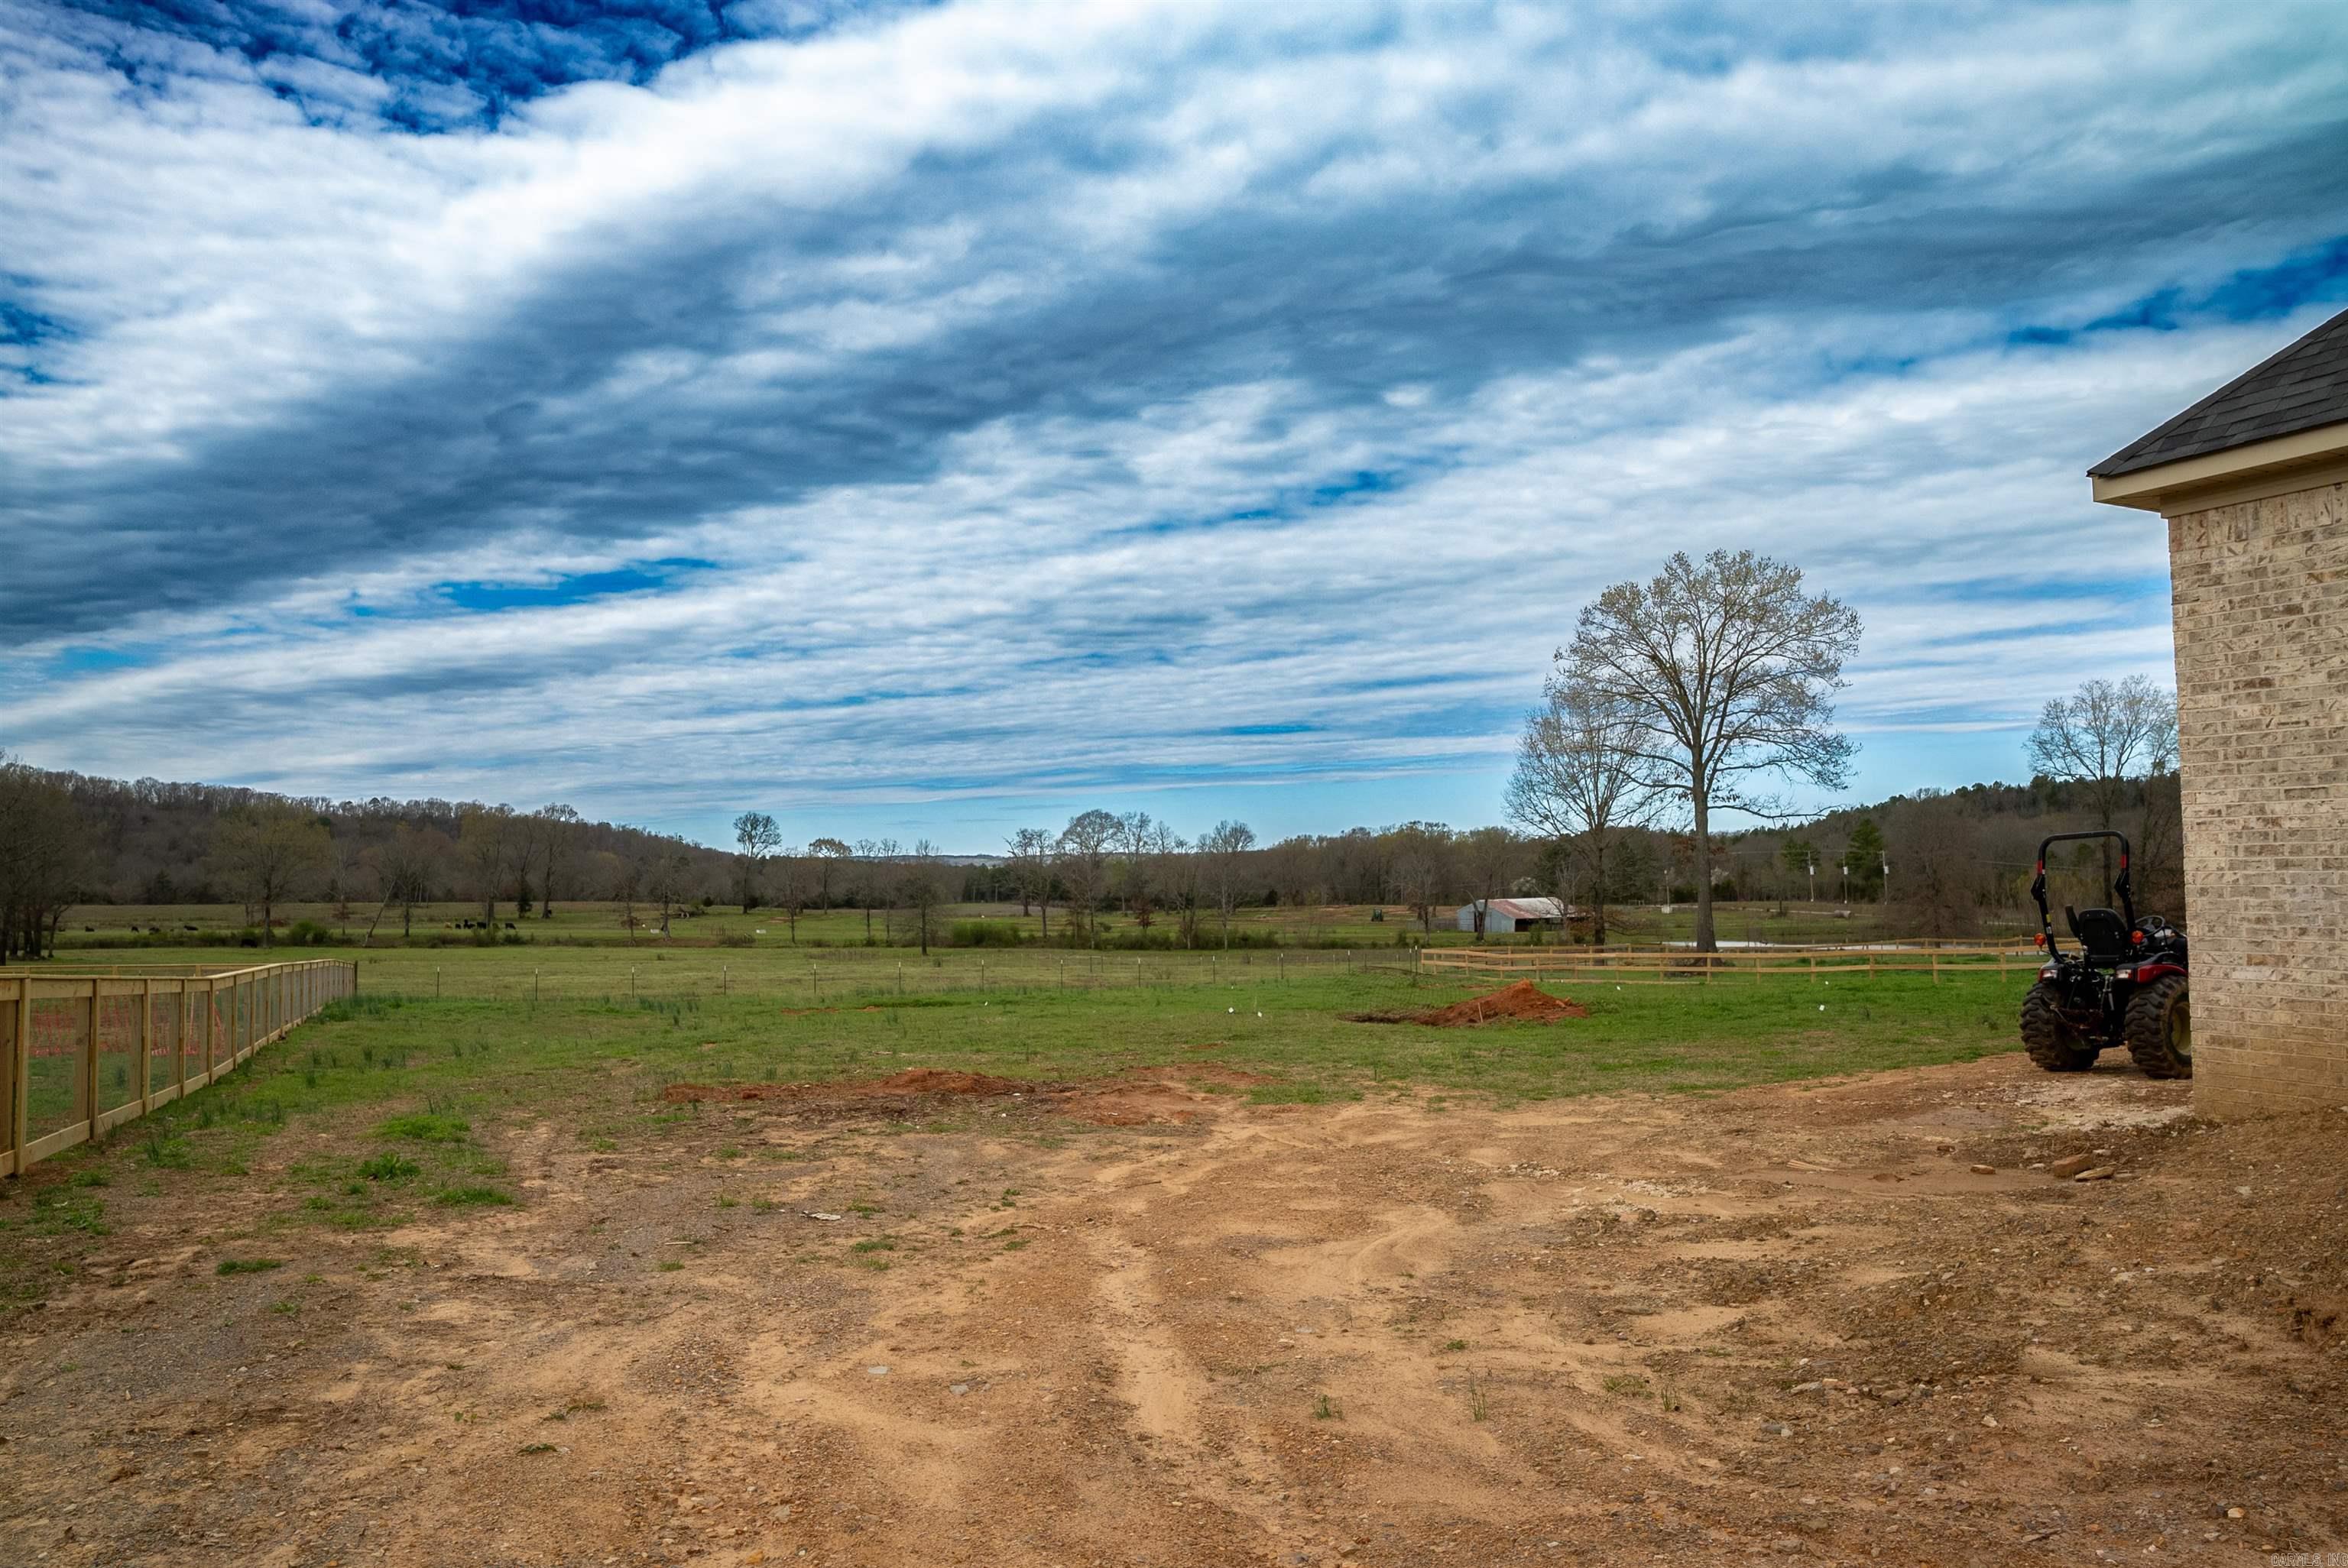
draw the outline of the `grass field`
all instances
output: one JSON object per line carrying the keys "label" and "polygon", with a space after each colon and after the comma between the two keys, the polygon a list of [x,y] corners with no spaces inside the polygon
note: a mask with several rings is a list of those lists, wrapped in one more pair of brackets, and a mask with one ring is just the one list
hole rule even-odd
{"label": "grass field", "polygon": [[[591,1142],[724,1115],[723,1109],[663,1102],[671,1083],[769,1083],[878,1078],[917,1065],[1050,1082],[1097,1079],[1145,1065],[1185,1064],[1193,1085],[1261,1104],[1316,1103],[1394,1094],[1504,1103],[1624,1089],[1705,1092],[1760,1082],[1976,1059],[2013,1048],[2016,983],[1989,976],[1898,977],[1823,985],[1783,981],[1573,989],[1591,1016],[1563,1022],[1451,1029],[1347,1022],[1344,1013],[1413,1011],[1457,1000],[1478,989],[1344,953],[1200,957],[961,952],[907,961],[891,949],[825,953],[809,976],[808,955],[707,948],[627,957],[594,948],[396,949],[362,960],[362,990],[223,1081],[54,1162],[76,1174],[27,1206],[0,1200],[0,1226],[27,1235],[103,1225],[104,1193],[71,1182],[124,1179],[169,1185],[181,1172],[234,1175],[254,1165],[259,1146],[294,1128],[304,1152],[279,1175],[276,1223],[389,1227],[430,1206],[511,1201],[469,1130],[557,1115]],[[21,1249],[0,1238],[0,1264],[20,1300],[44,1283]],[[183,949],[151,956],[176,964],[235,963],[252,954]]]}

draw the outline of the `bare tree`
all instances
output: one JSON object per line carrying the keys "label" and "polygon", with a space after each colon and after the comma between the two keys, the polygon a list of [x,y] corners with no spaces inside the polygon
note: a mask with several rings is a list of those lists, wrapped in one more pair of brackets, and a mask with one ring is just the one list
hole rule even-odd
{"label": "bare tree", "polygon": [[1176,915],[1179,941],[1186,948],[1196,948],[1200,876],[1189,843],[1166,822],[1153,824],[1136,841],[1134,853],[1147,863],[1142,881],[1159,909],[1170,909]]}
{"label": "bare tree", "polygon": [[[415,903],[429,901],[433,879],[443,865],[450,846],[446,835],[432,828],[417,828],[403,822],[396,828],[391,838],[375,847],[374,855],[384,909],[396,903],[401,908],[403,938],[412,934],[412,912]],[[370,925],[369,943],[375,928]]]}
{"label": "bare tree", "polygon": [[832,905],[835,881],[855,853],[848,844],[837,837],[824,836],[811,840],[807,847],[807,856],[814,880],[814,907],[827,911]]}
{"label": "bare tree", "polygon": [[481,901],[484,921],[495,922],[497,903],[505,895],[514,876],[518,842],[511,808],[503,804],[477,806],[465,810],[460,818],[458,845],[470,875],[475,896]]}
{"label": "bare tree", "polygon": [[694,870],[692,858],[685,846],[673,840],[656,840],[647,864],[648,891],[660,907],[660,931],[664,938],[671,937],[673,911],[689,900]]}
{"label": "bare tree", "polygon": [[1152,923],[1155,889],[1150,876],[1153,868],[1150,849],[1157,825],[1148,813],[1135,812],[1119,815],[1111,842],[1112,851],[1119,859],[1115,870],[1122,889],[1122,901],[1126,909],[1135,917],[1136,924],[1146,931]]}
{"label": "bare tree", "polygon": [[2187,917],[2181,851],[2181,791],[2176,756],[2156,757],[2143,783],[2144,803],[2138,844],[2144,901],[2150,907],[2172,911],[2181,925]]}
{"label": "bare tree", "polygon": [[901,904],[914,913],[922,953],[927,956],[932,940],[933,924],[940,907],[945,901],[942,869],[934,845],[925,838],[917,841],[901,866],[899,880]]}
{"label": "bare tree", "polygon": [[821,865],[820,857],[809,856],[795,849],[785,848],[771,861],[776,874],[774,881],[778,884],[777,901],[785,913],[791,943],[795,946],[797,920],[808,905],[817,886]]}
{"label": "bare tree", "polygon": [[[2085,682],[2070,698],[2049,700],[2026,746],[2030,764],[2035,773],[2080,787],[2099,828],[2110,829],[2132,791],[2134,781],[2173,766],[2178,741],[2176,695],[2138,674],[2116,683],[2100,679]],[[2108,887],[2114,872],[2109,845],[2103,851],[2103,876]]]}
{"label": "bare tree", "polygon": [[1200,840],[1200,850],[1205,858],[1207,884],[1219,916],[1222,947],[1229,948],[1231,917],[1239,901],[1247,855],[1255,847],[1256,836],[1245,823],[1226,819]]}
{"label": "bare tree", "polygon": [[273,907],[319,874],[328,863],[332,845],[326,825],[314,815],[290,807],[255,807],[223,819],[215,833],[211,855],[216,870],[247,903],[260,907],[263,944],[273,947]]}
{"label": "bare tree", "polygon": [[35,958],[54,948],[57,929],[72,902],[88,849],[83,825],[69,794],[44,774],[0,752],[0,961],[17,954]]}
{"label": "bare tree", "polygon": [[1395,888],[1420,924],[1424,936],[1431,936],[1435,911],[1449,876],[1454,835],[1445,824],[1408,822],[1393,831],[1394,851],[1390,867]]}
{"label": "bare tree", "polygon": [[1617,582],[1582,610],[1572,643],[1559,654],[1560,678],[1637,718],[1631,745],[1645,786],[1687,802],[1694,845],[1695,942],[1699,950],[1716,950],[1711,877],[1711,815],[1721,810],[1766,817],[1788,815],[1746,788],[1758,775],[1774,774],[1834,789],[1846,782],[1855,745],[1832,727],[1832,693],[1842,686],[1841,668],[1859,645],[1860,618],[1829,595],[1805,595],[1800,569],[1747,551],[1710,553],[1701,565],[1676,552],[1650,583]]}
{"label": "bare tree", "polygon": [[1274,894],[1282,906],[1291,908],[1304,908],[1317,900],[1325,885],[1314,841],[1307,835],[1292,835],[1272,845],[1265,855],[1265,866]]}
{"label": "bare tree", "polygon": [[652,869],[651,856],[645,845],[632,843],[626,845],[617,858],[613,886],[613,897],[623,904],[622,923],[633,946],[640,925],[635,910],[636,902],[644,896]]}
{"label": "bare tree", "polygon": [[1122,828],[1118,818],[1105,811],[1092,810],[1075,816],[1058,836],[1056,847],[1062,876],[1068,892],[1067,901],[1073,936],[1089,942],[1094,933],[1096,914],[1107,891],[1107,857]]}
{"label": "bare tree", "polygon": [[1478,943],[1486,937],[1490,900],[1505,892],[1523,856],[1522,841],[1507,827],[1483,827],[1468,832],[1459,842],[1475,906],[1474,932]]}
{"label": "bare tree", "polygon": [[1918,934],[1937,938],[1970,935],[1978,928],[1981,907],[1989,895],[1976,821],[1926,791],[1904,804],[1893,824],[1901,858],[1901,899]]}
{"label": "bare tree", "polygon": [[1517,822],[1560,842],[1591,893],[1591,941],[1599,946],[1606,943],[1607,853],[1620,828],[1640,822],[1652,812],[1654,794],[1642,777],[1635,745],[1640,725],[1635,712],[1615,699],[1552,676],[1545,685],[1543,706],[1528,716],[1516,767],[1506,791],[1507,810]]}
{"label": "bare tree", "polygon": [[1054,870],[1055,835],[1046,828],[1031,827],[1020,829],[1007,841],[1014,880],[1020,894],[1023,917],[1032,907],[1041,910],[1041,938],[1048,942],[1049,907]]}
{"label": "bare tree", "polygon": [[736,861],[737,901],[744,914],[748,914],[761,899],[760,886],[766,864],[781,845],[781,833],[774,819],[767,814],[753,811],[741,814],[733,821],[737,847]]}
{"label": "bare tree", "polygon": [[559,883],[567,885],[570,866],[579,843],[582,823],[580,814],[569,804],[549,804],[537,814],[540,823],[538,844],[541,867],[539,907],[541,919],[551,919]]}
{"label": "bare tree", "polygon": [[885,903],[891,917],[884,919],[883,937],[891,936],[897,888],[892,868],[901,853],[900,845],[893,838],[857,841],[855,870],[858,877],[858,897],[863,909],[867,946],[872,943],[872,917],[875,908]]}

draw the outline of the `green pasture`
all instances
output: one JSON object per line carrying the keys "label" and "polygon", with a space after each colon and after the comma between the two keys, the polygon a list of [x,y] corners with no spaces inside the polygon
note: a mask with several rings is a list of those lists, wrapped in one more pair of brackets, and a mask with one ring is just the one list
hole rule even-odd
{"label": "green pasture", "polygon": [[[912,945],[917,932],[913,916],[904,911],[835,909],[790,917],[777,909],[698,908],[673,919],[667,938],[659,934],[657,908],[639,904],[633,931],[615,902],[558,902],[552,917],[517,915],[511,903],[500,904],[489,939],[542,947],[581,945],[652,949],[741,944],[755,948],[836,949]],[[1234,943],[1393,949],[1409,945],[1473,946],[1477,938],[1457,930],[1447,909],[1428,933],[1399,905],[1242,907],[1231,923]],[[1909,936],[1900,912],[1862,903],[1851,907],[1754,900],[1716,906],[1715,928],[1724,939],[1783,943],[1851,942]],[[58,934],[61,948],[102,949],[138,940],[178,943],[244,927],[242,906],[90,905],[73,910]],[[401,923],[396,908],[377,920],[375,906],[301,902],[278,906],[274,915],[288,925],[304,921],[332,932],[335,946],[359,946],[373,927],[376,948],[400,945]],[[1655,945],[1693,938],[1694,907],[1609,906],[1610,942]],[[1042,916],[1014,904],[955,904],[932,913],[932,935],[982,922],[1031,945],[1044,938]],[[462,923],[481,919],[479,903],[437,903],[415,907],[408,942],[463,945],[477,938]],[[1097,916],[1096,926],[1111,943],[1131,938],[1138,928],[1133,916],[1112,911]],[[2031,928],[2019,913],[1992,924],[1990,935],[2015,935]],[[1220,927],[1211,915],[1202,922],[1202,948],[1220,946]],[[1069,927],[1066,910],[1051,910],[1051,938],[1058,942]],[[1488,946],[1529,946],[1530,935],[1493,935]],[[1175,923],[1161,913],[1150,929],[1153,937],[1173,933]]]}
{"label": "green pasture", "polygon": [[[1169,1064],[1202,1088],[1271,1105],[1410,1097],[1428,1104],[1508,1103],[1623,1091],[1707,1093],[1757,1083],[1963,1061],[2015,1049],[2013,1013],[2024,979],[1980,970],[1944,974],[1652,985],[1553,984],[1591,1009],[1585,1020],[1457,1029],[1347,1021],[1346,1013],[1414,1011],[1459,999],[1481,989],[1375,953],[1254,954],[1231,961],[1153,954],[1120,968],[1109,955],[955,952],[925,963],[883,948],[818,955],[815,996],[802,975],[809,955],[716,948],[633,955],[592,948],[505,948],[363,955],[361,993],[270,1046],[230,1077],[0,1184],[0,1301],[39,1300],[107,1226],[110,1187],[183,1196],[192,1217],[219,1184],[267,1184],[263,1219],[214,1241],[238,1266],[266,1266],[273,1235],[312,1225],[363,1231],[529,1201],[499,1154],[500,1130],[543,1123],[592,1149],[638,1145],[696,1129],[719,1136],[740,1112],[722,1103],[667,1103],[661,1092],[673,1082],[794,1082],[882,1077],[914,1066],[961,1069],[1049,1084]],[[964,1132],[986,1113],[981,1102],[874,1131],[886,1137]],[[250,961],[234,949],[142,955],[179,964]],[[1074,1122],[1040,1134],[1032,1118],[1003,1136],[1091,1136]],[[290,1163],[258,1156],[289,1132]],[[764,1160],[798,1156],[747,1139]]]}

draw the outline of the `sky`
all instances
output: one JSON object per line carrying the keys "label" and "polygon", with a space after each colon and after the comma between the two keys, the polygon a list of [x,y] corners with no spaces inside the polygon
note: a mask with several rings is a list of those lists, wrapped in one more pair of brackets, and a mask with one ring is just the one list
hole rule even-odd
{"label": "sky", "polygon": [[2088,677],[2173,676],[2160,519],[2090,503],[2085,467],[2348,303],[2348,5],[2309,4],[1382,4],[473,0],[0,0],[0,745],[40,765],[319,794],[545,801],[719,843],[741,809],[772,812],[789,838],[892,836],[967,853],[1090,807],[1147,811],[1190,833],[1238,816],[1266,837],[1414,819],[1497,822],[1515,734],[1581,603],[1678,550],[1750,548],[1793,562],[1865,620],[1838,719],[1862,750],[1844,801],[2026,774],[2022,742],[2039,706]]}

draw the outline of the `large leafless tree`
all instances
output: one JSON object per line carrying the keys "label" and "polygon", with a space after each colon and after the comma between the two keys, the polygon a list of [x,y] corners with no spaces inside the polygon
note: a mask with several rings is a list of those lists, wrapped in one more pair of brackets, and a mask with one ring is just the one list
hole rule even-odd
{"label": "large leafless tree", "polygon": [[1019,828],[1007,842],[1013,874],[1021,901],[1023,917],[1033,907],[1041,913],[1041,938],[1048,942],[1050,907],[1055,862],[1056,835],[1044,827]]}
{"label": "large leafless tree", "polygon": [[766,866],[782,845],[782,833],[771,815],[750,810],[738,815],[733,824],[736,844],[736,868],[737,901],[744,914],[748,914],[763,897],[762,887]]}
{"label": "large leafless tree", "polygon": [[945,871],[934,844],[925,838],[918,840],[899,868],[900,902],[913,914],[921,952],[926,957],[936,934],[934,927],[941,909],[946,901]]}
{"label": "large leafless tree", "polygon": [[1725,810],[1769,818],[1788,815],[1751,787],[1768,774],[1835,789],[1846,783],[1855,745],[1832,727],[1833,696],[1861,635],[1859,615],[1829,595],[1806,593],[1799,568],[1751,552],[1715,551],[1700,563],[1675,552],[1652,581],[1614,583],[1581,610],[1574,639],[1559,656],[1559,674],[1566,682],[1636,716],[1631,745],[1644,784],[1687,804],[1694,847],[1698,949],[1716,950],[1711,873],[1711,816]]}
{"label": "large leafless tree", "polygon": [[[2100,679],[2087,680],[2069,697],[2048,700],[2027,745],[2028,760],[2035,773],[2078,787],[2101,829],[2111,829],[2137,781],[2173,768],[2178,745],[2176,695],[2139,674],[2116,682]],[[2106,886],[2114,874],[2108,844],[2102,856]]]}
{"label": "large leafless tree", "polygon": [[813,906],[819,910],[829,909],[832,905],[836,882],[855,853],[849,844],[835,836],[821,836],[809,841],[806,855],[812,883]]}
{"label": "large leafless tree", "polygon": [[83,825],[69,794],[40,771],[0,752],[0,961],[15,955],[35,958],[54,948],[57,929],[72,902],[88,846]]}
{"label": "large leafless tree", "polygon": [[1231,918],[1241,894],[1249,853],[1253,849],[1257,839],[1252,830],[1243,822],[1226,819],[1201,838],[1198,848],[1206,864],[1206,882],[1218,913],[1222,947],[1228,950]]}
{"label": "large leafless tree", "polygon": [[558,887],[568,890],[570,868],[580,841],[582,820],[574,807],[560,803],[548,804],[536,813],[540,826],[536,836],[541,869],[539,910],[541,919],[551,919]]}
{"label": "large leafless tree", "polygon": [[1066,894],[1072,936],[1089,942],[1095,929],[1095,917],[1108,889],[1108,859],[1123,828],[1119,819],[1105,811],[1091,809],[1074,817],[1058,836],[1055,850]]}
{"label": "large leafless tree", "polygon": [[1614,696],[1552,676],[1545,686],[1543,705],[1529,715],[1505,797],[1509,815],[1524,827],[1559,841],[1578,873],[1576,880],[1590,890],[1592,943],[1607,941],[1607,855],[1618,832],[1652,814],[1656,795],[1643,774],[1637,743],[1641,727],[1637,712]]}
{"label": "large leafless tree", "polygon": [[500,804],[466,809],[460,820],[458,844],[476,897],[481,901],[484,921],[495,922],[498,900],[505,897],[517,874],[517,855],[520,845],[511,807]]}
{"label": "large leafless tree", "polygon": [[1524,843],[1514,831],[1503,825],[1477,828],[1461,835],[1458,841],[1459,864],[1466,874],[1475,906],[1474,934],[1479,943],[1487,937],[1491,900],[1507,893],[1524,859]]}
{"label": "large leafless tree", "polygon": [[1393,850],[1388,871],[1394,888],[1421,925],[1423,936],[1431,936],[1436,907],[1451,876],[1455,835],[1446,825],[1412,821],[1389,831]]}
{"label": "large leafless tree", "polygon": [[[395,903],[401,907],[403,938],[412,934],[412,913],[415,904],[430,900],[434,881],[441,875],[452,845],[446,835],[432,828],[419,828],[402,823],[392,835],[373,851],[376,876],[383,902],[376,919]],[[367,938],[371,944],[375,927],[371,923]]]}
{"label": "large leafless tree", "polygon": [[328,829],[314,815],[292,807],[257,807],[225,817],[214,832],[212,860],[220,875],[247,904],[259,908],[263,944],[273,946],[273,908],[319,876],[329,863],[331,844]]}

